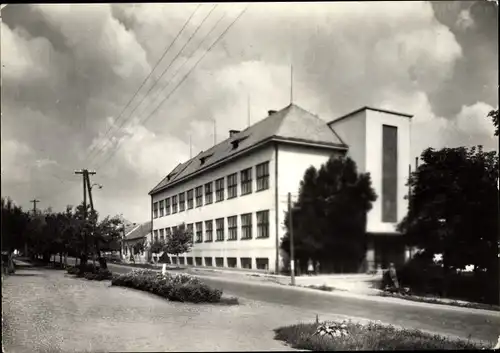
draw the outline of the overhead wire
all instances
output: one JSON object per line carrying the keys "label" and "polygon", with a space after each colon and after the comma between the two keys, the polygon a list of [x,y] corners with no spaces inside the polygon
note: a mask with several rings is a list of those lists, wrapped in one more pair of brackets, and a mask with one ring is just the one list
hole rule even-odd
{"label": "overhead wire", "polygon": [[[178,88],[187,78],[190,74],[197,66],[201,61],[213,48],[225,35],[228,31],[241,17],[248,9],[248,4],[233,21],[226,28],[209,47],[205,52],[191,68],[183,77],[180,81],[160,103],[142,122],[144,125],[172,95]],[[110,159],[116,154],[120,147],[120,143],[124,139],[120,139],[116,147],[111,153],[99,166],[100,168]]]}
{"label": "overhead wire", "polygon": [[[203,19],[198,25],[194,32],[190,36],[184,45],[174,58],[170,62],[166,69],[164,69],[160,76],[153,82],[153,84],[132,111],[131,111],[126,119],[122,121],[122,122],[115,132],[119,133],[121,129],[122,131],[126,122],[132,119],[133,114],[137,109],[145,100],[148,96],[151,91],[157,86],[157,84],[181,54],[206,21],[210,15],[218,6],[216,3],[211,9],[205,16]],[[113,140],[109,139],[105,143],[100,150],[101,151]]]}
{"label": "overhead wire", "polygon": [[[193,17],[198,10],[201,5],[202,4],[198,4],[198,5],[191,14],[186,21],[177,34],[172,42],[167,47],[150,72],[133,95],[117,117],[116,122],[117,122],[135,98],[156,69],[165,57],[166,55],[172,47]],[[87,156],[85,160],[87,161],[91,158],[93,153],[96,149],[96,147],[99,143],[92,147]],[[105,138],[113,127],[112,123],[104,135]]]}

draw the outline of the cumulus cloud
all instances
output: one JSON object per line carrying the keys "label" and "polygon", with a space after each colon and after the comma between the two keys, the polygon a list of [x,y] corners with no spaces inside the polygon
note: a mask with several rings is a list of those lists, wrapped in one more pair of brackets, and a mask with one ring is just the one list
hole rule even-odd
{"label": "cumulus cloud", "polygon": [[[459,63],[472,58],[451,28],[437,20],[432,6],[426,2],[368,3],[347,2],[326,4],[286,4],[270,3],[253,5],[177,89],[176,87],[198,59],[247,4],[219,4],[184,52],[179,52],[214,4],[202,4],[152,75],[157,80],[174,57],[179,57],[153,89],[151,79],[124,110],[132,96],[198,5],[194,4],[36,5],[10,5],[2,10],[2,146],[11,149],[10,162],[23,159],[40,173],[2,168],[2,187],[22,203],[42,189],[49,194],[43,201],[57,209],[81,201],[81,181],[72,171],[83,168],[98,169],[93,179],[105,186],[94,195],[102,214],[124,214],[125,218],[138,222],[149,219],[149,190],[177,164],[190,157],[189,138],[194,155],[212,146],[215,119],[218,141],[225,139],[230,129],[244,129],[248,123],[248,97],[252,123],[264,118],[269,109],[280,109],[290,102],[290,67],[293,63],[293,101],[328,121],[364,105],[388,107],[415,115],[412,133],[412,153],[417,155],[427,146],[438,147],[489,141],[488,119],[480,115],[499,102],[485,100],[474,90],[469,90],[467,102],[457,101],[457,93],[449,88],[461,67]],[[458,115],[437,115],[440,104],[456,101]],[[478,82],[488,77],[477,64],[477,70],[468,74]],[[201,41],[219,18],[226,15],[205,43]],[[25,180],[29,187],[20,187],[18,180]]]}

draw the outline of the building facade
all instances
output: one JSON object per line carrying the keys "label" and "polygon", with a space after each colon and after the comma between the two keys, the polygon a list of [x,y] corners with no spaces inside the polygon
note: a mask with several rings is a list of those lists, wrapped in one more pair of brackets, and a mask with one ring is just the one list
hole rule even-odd
{"label": "building facade", "polygon": [[[180,263],[187,265],[242,268],[274,272],[285,266],[279,248],[280,241],[285,234],[284,218],[287,207],[287,193],[297,194],[306,169],[312,165],[318,168],[332,156],[342,156],[347,154],[356,161],[360,172],[370,172],[374,189],[379,196],[368,216],[367,232],[374,238],[399,238],[394,226],[406,215],[407,201],[404,197],[407,193],[405,184],[408,177],[410,116],[402,114],[368,108],[364,108],[329,123],[293,104],[279,111],[270,111],[268,117],[242,131],[231,131],[227,139],[175,168],[151,191],[153,232],[150,239],[165,240],[178,224],[185,223],[193,235],[193,248],[189,253],[180,255]],[[386,242],[380,246],[372,239],[367,256],[367,264],[372,268],[387,259]]]}

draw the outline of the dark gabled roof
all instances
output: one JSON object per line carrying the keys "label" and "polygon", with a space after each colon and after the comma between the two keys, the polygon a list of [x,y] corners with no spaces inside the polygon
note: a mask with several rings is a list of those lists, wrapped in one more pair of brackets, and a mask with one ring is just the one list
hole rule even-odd
{"label": "dark gabled roof", "polygon": [[127,232],[126,232],[125,236],[125,240],[131,240],[143,238],[147,236],[151,231],[151,221],[149,221],[144,223],[137,225]]}
{"label": "dark gabled roof", "polygon": [[[331,129],[325,121],[294,104],[291,104],[283,109],[270,115],[262,120],[242,131],[237,133],[206,151],[202,152],[186,162],[180,164],[173,170],[157,185],[148,193],[151,195],[197,172],[229,158],[242,151],[254,147],[260,143],[274,139],[281,141],[314,143],[331,147],[348,148],[337,134]],[[199,160],[205,158],[204,164]]]}

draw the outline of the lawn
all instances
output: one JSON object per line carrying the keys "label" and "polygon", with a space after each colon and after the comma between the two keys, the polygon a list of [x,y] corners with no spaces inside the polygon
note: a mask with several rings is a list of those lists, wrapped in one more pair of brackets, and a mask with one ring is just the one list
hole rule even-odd
{"label": "lawn", "polygon": [[346,322],[304,323],[282,327],[275,329],[275,339],[284,341],[294,348],[318,351],[355,350],[419,350],[468,349],[481,349],[485,347],[471,341],[452,339],[442,336],[429,334],[418,330],[400,329],[394,327],[372,322],[366,325],[348,321]]}

